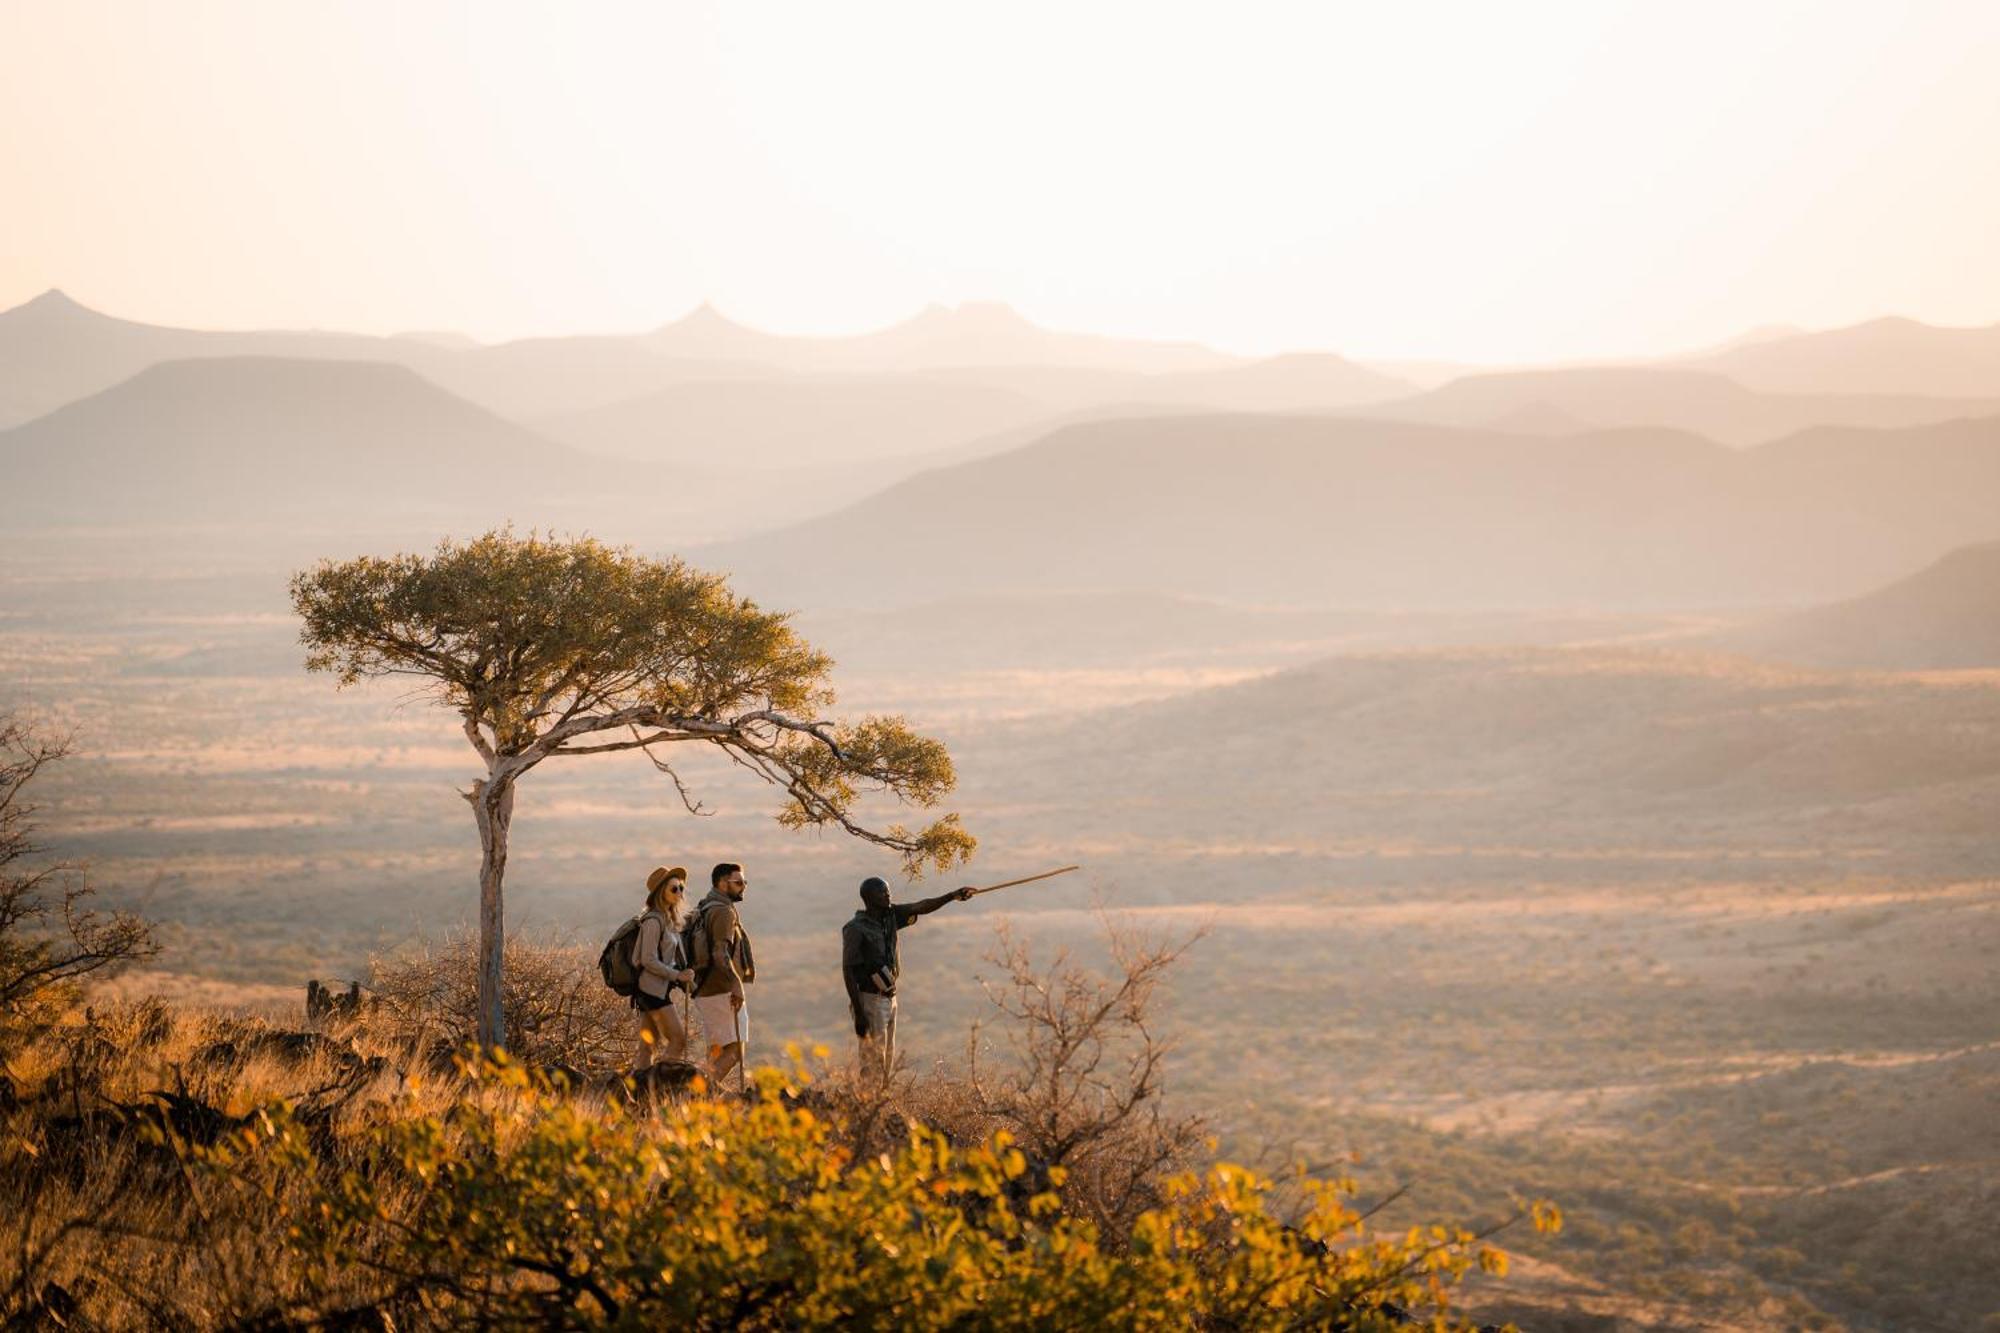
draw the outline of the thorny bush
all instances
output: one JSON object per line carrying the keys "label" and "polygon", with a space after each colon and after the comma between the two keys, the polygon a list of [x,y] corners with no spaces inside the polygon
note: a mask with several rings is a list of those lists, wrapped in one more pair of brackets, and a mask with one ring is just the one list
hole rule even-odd
{"label": "thorny bush", "polygon": [[[636,1024],[629,1001],[605,988],[593,955],[560,939],[530,940],[515,936],[506,941],[503,987],[507,1049],[530,1064],[591,1074],[621,1067],[631,1062]],[[468,931],[459,931],[412,951],[373,960],[370,969],[371,1006],[365,1020],[370,1030],[420,1049],[458,1052],[476,1037],[478,1016],[477,977],[478,939]]]}

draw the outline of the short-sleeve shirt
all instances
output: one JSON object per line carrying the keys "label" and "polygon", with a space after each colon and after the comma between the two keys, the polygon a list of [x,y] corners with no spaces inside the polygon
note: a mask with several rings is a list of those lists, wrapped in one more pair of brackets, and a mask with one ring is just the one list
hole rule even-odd
{"label": "short-sleeve shirt", "polygon": [[[843,968],[852,969],[864,992],[894,994],[894,982],[899,978],[898,933],[918,920],[920,915],[915,908],[898,904],[893,906],[889,913],[878,915],[862,908],[843,927]],[[878,976],[885,972],[889,979],[888,989],[884,991]]]}

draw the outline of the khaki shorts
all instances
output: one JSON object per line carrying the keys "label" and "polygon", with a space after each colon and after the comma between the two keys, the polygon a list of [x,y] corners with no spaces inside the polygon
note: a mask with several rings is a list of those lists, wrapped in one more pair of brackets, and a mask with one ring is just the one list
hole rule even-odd
{"label": "khaki shorts", "polygon": [[883,1078],[894,1068],[897,1007],[896,997],[863,992],[859,997],[861,1011],[867,1021],[869,1033],[859,1039],[861,1065],[864,1072]]}
{"label": "khaki shorts", "polygon": [[737,1043],[747,1044],[749,1025],[749,1010],[746,999],[744,1006],[739,1010],[732,1011],[729,992],[695,997],[694,1007],[701,1024],[705,1039],[710,1046],[725,1046]]}

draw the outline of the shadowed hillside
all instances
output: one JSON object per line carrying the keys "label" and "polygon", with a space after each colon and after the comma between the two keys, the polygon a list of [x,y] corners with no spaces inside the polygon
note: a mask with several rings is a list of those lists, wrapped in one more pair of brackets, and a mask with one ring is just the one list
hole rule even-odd
{"label": "shadowed hillside", "polygon": [[1062,590],[1139,590],[1229,598],[1253,604],[1464,609],[1562,605],[1639,608],[1785,604],[1840,596],[2000,528],[2000,418],[1890,431],[1825,427],[1738,452],[1693,436],[1661,430],[1599,431],[1551,438],[1357,419],[1214,416],[1079,424],[1008,454],[932,471],[824,519],[703,553],[776,601],[834,606],[883,604],[972,593]]}
{"label": "shadowed hillside", "polygon": [[2000,667],[2000,542],[1957,549],[1916,574],[1856,598],[1731,631],[1715,640],[1732,650],[1814,665],[1900,670]]}
{"label": "shadowed hillside", "polygon": [[440,358],[439,348],[346,334],[209,332],[158,327],[110,317],[84,307],[54,289],[22,305],[0,313],[0,428],[16,425],[110,387],[159,362],[199,356],[289,356],[347,360],[375,360],[420,365]]}
{"label": "shadowed hillside", "polygon": [[[405,368],[375,363],[215,357],[154,366],[120,385],[0,436],[0,482],[12,497],[6,517],[10,523],[132,524],[163,529],[233,518],[254,524],[314,519],[359,522],[426,515],[445,521],[483,513],[500,518],[586,497],[608,500],[632,484],[633,464],[618,471],[445,393]],[[664,490],[664,473],[648,485]]]}

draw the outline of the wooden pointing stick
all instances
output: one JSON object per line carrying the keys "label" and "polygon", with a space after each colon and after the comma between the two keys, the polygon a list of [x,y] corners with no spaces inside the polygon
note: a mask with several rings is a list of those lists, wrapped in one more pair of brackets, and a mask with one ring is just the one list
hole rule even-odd
{"label": "wooden pointing stick", "polygon": [[1078,870],[1081,866],[1071,865],[1042,873],[973,889],[973,895],[982,894],[1058,876]]}

